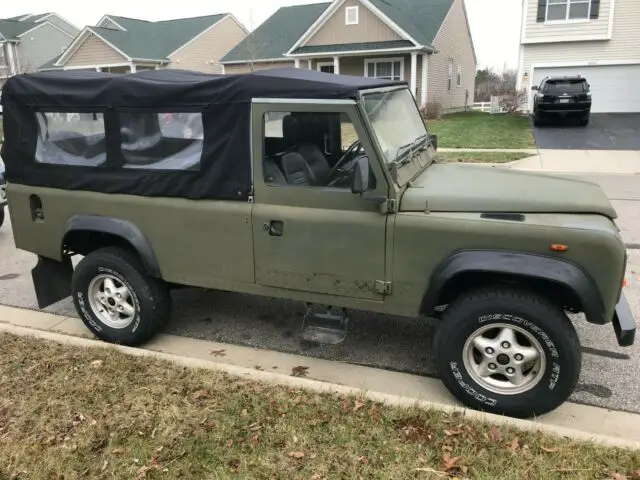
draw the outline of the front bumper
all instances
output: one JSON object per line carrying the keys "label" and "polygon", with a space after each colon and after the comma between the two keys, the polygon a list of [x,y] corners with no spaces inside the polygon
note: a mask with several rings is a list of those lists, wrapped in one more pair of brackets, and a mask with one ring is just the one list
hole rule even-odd
{"label": "front bumper", "polygon": [[618,343],[621,347],[627,347],[633,345],[634,343],[636,328],[636,321],[634,317],[624,293],[622,293],[616,306],[612,322]]}

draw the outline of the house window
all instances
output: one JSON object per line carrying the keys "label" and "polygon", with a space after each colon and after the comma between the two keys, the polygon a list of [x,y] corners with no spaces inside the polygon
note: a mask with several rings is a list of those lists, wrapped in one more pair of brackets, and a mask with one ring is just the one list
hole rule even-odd
{"label": "house window", "polygon": [[359,23],[359,7],[357,6],[352,6],[350,7],[346,7],[345,11],[346,21],[346,25],[355,25]]}
{"label": "house window", "polygon": [[452,90],[453,72],[453,63],[451,60],[448,65],[447,84],[447,90],[450,91]]}
{"label": "house window", "polygon": [[462,74],[462,68],[459,64],[457,67],[457,71],[456,84],[459,88],[461,86]]}
{"label": "house window", "polygon": [[404,80],[404,60],[401,58],[394,58],[392,59],[385,59],[365,60],[365,77],[378,78],[392,80]]}
{"label": "house window", "polygon": [[550,21],[584,20],[590,18],[590,10],[591,0],[548,0],[547,4],[546,21]]}

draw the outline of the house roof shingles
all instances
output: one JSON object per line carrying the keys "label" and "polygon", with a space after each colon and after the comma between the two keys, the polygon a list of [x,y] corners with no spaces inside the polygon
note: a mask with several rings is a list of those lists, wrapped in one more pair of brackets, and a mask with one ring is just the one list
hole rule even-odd
{"label": "house roof shingles", "polygon": [[[332,3],[322,3],[281,8],[242,42],[228,53],[220,62],[238,62],[250,60],[273,59],[284,58],[286,53]],[[421,45],[431,46],[444,20],[455,0],[369,0],[373,5]],[[386,48],[399,48],[413,46],[408,40],[393,42],[373,42],[353,44],[337,44],[318,46],[303,46],[295,50],[295,54],[328,52],[335,53],[351,50],[372,50]]]}
{"label": "house roof shingles", "polygon": [[31,21],[22,21],[5,19],[0,19],[0,33],[4,39],[9,40],[13,40],[17,39],[19,35],[23,33],[36,26],[36,23]]}
{"label": "house roof shingles", "polygon": [[285,53],[305,32],[330,5],[330,3],[320,3],[314,4],[282,7],[221,59],[221,63],[228,62],[252,60],[277,59],[283,58]]}
{"label": "house roof shingles", "polygon": [[228,14],[218,14],[206,16],[153,22],[110,15],[107,15],[127,31],[123,31],[110,28],[90,27],[93,31],[131,58],[136,59],[166,60],[168,56],[202,32],[224,18]]}

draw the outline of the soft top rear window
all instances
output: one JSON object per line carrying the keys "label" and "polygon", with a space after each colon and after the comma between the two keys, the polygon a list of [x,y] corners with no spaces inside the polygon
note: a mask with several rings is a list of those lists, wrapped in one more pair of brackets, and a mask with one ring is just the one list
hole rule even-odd
{"label": "soft top rear window", "polygon": [[582,93],[587,90],[587,85],[584,79],[566,79],[561,80],[551,80],[547,81],[546,87],[543,93],[555,94],[568,93],[573,94]]}

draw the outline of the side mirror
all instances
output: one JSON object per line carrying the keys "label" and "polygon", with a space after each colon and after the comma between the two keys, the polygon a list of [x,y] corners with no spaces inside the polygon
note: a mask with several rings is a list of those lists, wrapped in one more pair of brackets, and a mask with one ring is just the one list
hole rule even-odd
{"label": "side mirror", "polygon": [[535,85],[531,87],[531,90],[535,91],[539,90],[539,86],[535,86]]}
{"label": "side mirror", "polygon": [[371,171],[368,157],[364,156],[360,156],[357,160],[353,173],[352,184],[352,194],[362,194],[369,190],[371,185],[372,185],[371,178],[373,172]]}
{"label": "side mirror", "polygon": [[438,148],[438,136],[436,135],[430,134],[429,139],[432,146],[434,150],[437,150]]}

